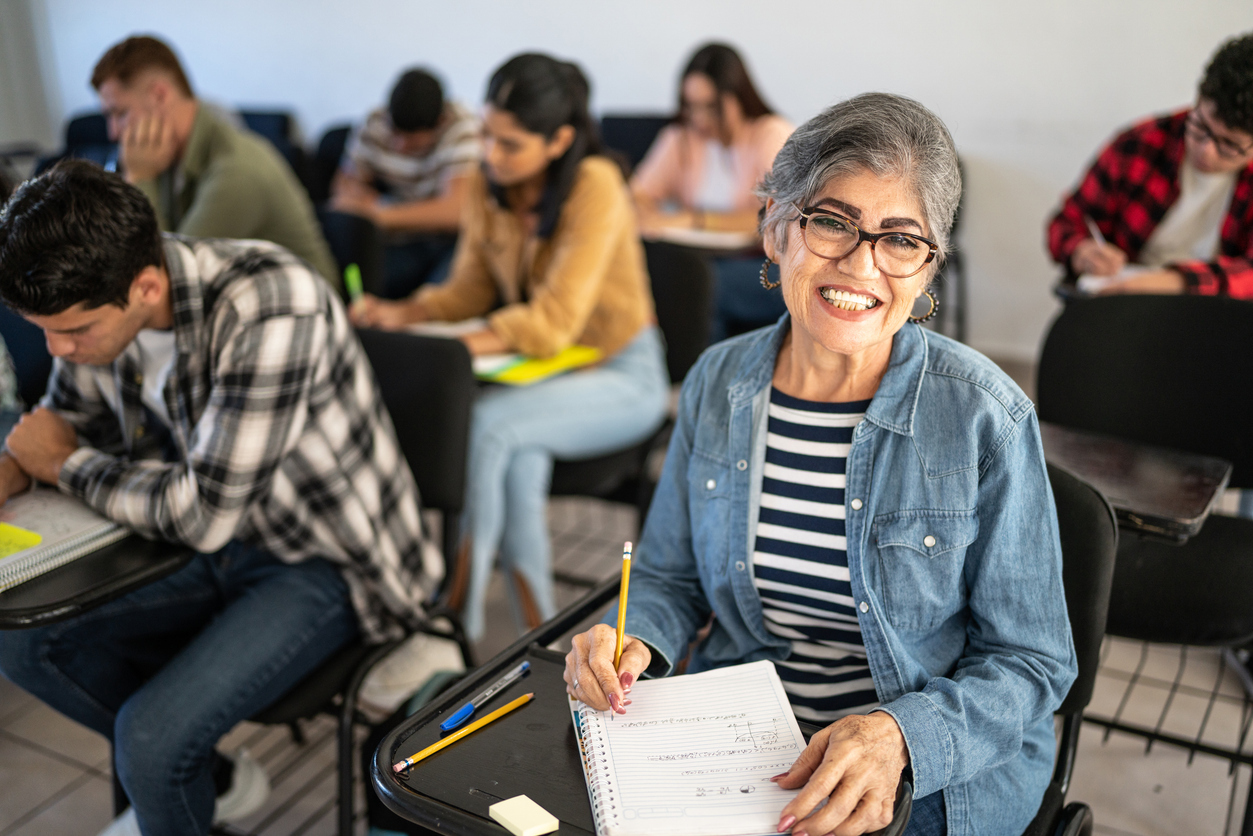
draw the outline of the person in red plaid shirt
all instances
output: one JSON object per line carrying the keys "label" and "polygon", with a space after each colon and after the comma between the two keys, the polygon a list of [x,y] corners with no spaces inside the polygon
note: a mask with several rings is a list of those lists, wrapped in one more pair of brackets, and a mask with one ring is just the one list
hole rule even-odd
{"label": "person in red plaid shirt", "polygon": [[1253,299],[1253,32],[1227,41],[1212,58],[1200,86],[1195,107],[1139,123],[1117,136],[1103,151],[1048,225],[1048,247],[1054,260],[1065,267],[1070,281],[1081,275],[1115,278],[1096,291],[1101,293],[1210,294]]}

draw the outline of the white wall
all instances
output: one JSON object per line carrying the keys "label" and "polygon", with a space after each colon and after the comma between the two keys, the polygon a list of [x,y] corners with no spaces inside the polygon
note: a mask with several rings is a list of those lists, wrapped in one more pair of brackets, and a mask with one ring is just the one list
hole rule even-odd
{"label": "white wall", "polygon": [[694,44],[707,39],[726,39],[742,48],[767,99],[792,120],[804,120],[829,103],[868,89],[913,95],[947,120],[962,153],[968,179],[962,238],[970,268],[970,342],[987,353],[1030,359],[1056,307],[1048,291],[1057,274],[1044,253],[1043,221],[1100,145],[1116,128],[1142,116],[1188,104],[1207,58],[1224,38],[1253,28],[1253,4],[1246,0],[1057,0],[1023,3],[988,0],[897,0],[891,4],[822,0],[767,3],[744,0],[528,0],[223,0],[195,4],[166,0],[33,0],[36,30],[46,33],[47,84],[55,118],[95,105],[87,81],[93,63],[110,44],[133,32],[156,32],[177,46],[201,95],[236,104],[290,106],[310,137],[332,122],[356,117],[382,97],[401,67],[421,62],[439,69],[456,97],[477,103],[492,68],[511,53],[535,48],[580,61],[594,83],[594,106],[600,110],[667,110],[673,105],[677,72]]}

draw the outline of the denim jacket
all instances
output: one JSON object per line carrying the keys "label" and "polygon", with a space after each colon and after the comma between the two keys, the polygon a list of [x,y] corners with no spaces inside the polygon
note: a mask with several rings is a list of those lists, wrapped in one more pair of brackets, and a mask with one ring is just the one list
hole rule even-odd
{"label": "denim jacket", "polygon": [[[971,349],[907,323],[895,336],[888,369],[853,439],[847,461],[846,514],[847,558],[867,656],[881,707],[898,721],[909,750],[916,797],[943,790],[950,834],[1018,834],[1033,819],[1049,780],[1055,751],[1052,717],[1076,676],[1076,661],[1064,598],[1057,521],[1032,402],[995,365]],[[766,633],[751,562],[764,465],[768,400],[777,353],[791,322],[785,315],[778,325],[717,345],[702,356],[682,387],[677,424],[633,566],[626,630],[655,649],[648,675],[668,675],[712,614],[711,632],[692,653],[688,672],[788,655],[788,642]]]}

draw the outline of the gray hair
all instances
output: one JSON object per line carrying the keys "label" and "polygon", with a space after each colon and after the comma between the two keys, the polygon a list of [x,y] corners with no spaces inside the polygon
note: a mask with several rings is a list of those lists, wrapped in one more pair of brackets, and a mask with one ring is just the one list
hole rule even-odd
{"label": "gray hair", "polygon": [[778,250],[787,250],[787,224],[797,216],[796,207],[807,207],[830,179],[866,171],[883,177],[902,177],[921,205],[929,237],[937,243],[940,252],[932,268],[932,277],[949,249],[949,235],[961,195],[961,176],[953,140],[945,125],[934,113],[910,98],[886,93],[866,93],[832,106],[795,130],[778,154],[756,193],[764,200],[771,197],[775,202],[759,223],[762,236],[771,236]]}

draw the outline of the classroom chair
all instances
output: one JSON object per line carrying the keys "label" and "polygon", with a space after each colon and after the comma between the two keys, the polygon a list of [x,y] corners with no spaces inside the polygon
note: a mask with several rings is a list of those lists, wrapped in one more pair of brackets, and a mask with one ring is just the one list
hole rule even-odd
{"label": "classroom chair", "polygon": [[[339,268],[342,277],[344,269],[351,263],[357,264],[361,274],[363,290],[378,296],[382,291],[384,275],[384,248],[381,232],[371,220],[361,215],[336,211],[322,206],[316,210],[320,227]],[[344,301],[349,301],[345,288]]]}
{"label": "classroom chair", "polygon": [[18,394],[27,407],[33,407],[44,394],[52,366],[52,358],[48,351],[43,331],[4,305],[0,303],[0,335],[12,359],[18,385]]}
{"label": "classroom chair", "polygon": [[298,142],[295,117],[289,111],[273,111],[242,109],[237,112],[247,128],[267,139],[286,160],[299,179],[303,182],[306,175],[306,156],[303,146]]}
{"label": "classroom chair", "polygon": [[[468,424],[474,389],[469,353],[460,341],[365,329],[357,331],[375,374],[378,386],[394,424],[400,445],[418,486],[424,509],[438,510],[444,553],[450,555],[463,505]],[[338,834],[346,836],[353,834],[353,729],[362,719],[357,708],[357,696],[369,670],[403,642],[399,640],[380,645],[357,642],[339,652],[272,706],[250,719],[259,723],[288,725],[301,743],[297,722],[324,712],[338,716]],[[466,670],[474,668],[473,654],[456,613],[440,599],[430,607],[428,623],[419,631],[457,642]]]}
{"label": "classroom chair", "polygon": [[606,114],[601,117],[600,124],[602,140],[607,147],[620,154],[628,165],[628,171],[634,170],[652,145],[660,131],[675,120],[671,115],[643,113],[641,114]]}
{"label": "classroom chair", "polygon": [[116,167],[118,150],[117,144],[109,139],[106,120],[102,113],[91,112],[78,115],[67,121],[64,134],[64,146],[60,151],[42,158],[37,162],[34,174],[41,174],[63,159],[86,159],[112,171]]}
{"label": "classroom chair", "polygon": [[[1070,301],[1051,326],[1041,351],[1038,379],[1038,407],[1041,420],[1140,442],[1222,458],[1233,464],[1230,487],[1253,489],[1253,386],[1253,303],[1222,297],[1128,295]],[[1211,514],[1198,534],[1180,546],[1125,532],[1119,544],[1107,625],[1108,634],[1148,642],[1224,648],[1224,664],[1248,675],[1231,650],[1253,641],[1253,520]],[[1126,723],[1101,721],[1107,728],[1198,750],[1191,741]],[[1229,758],[1234,767],[1241,745],[1228,750],[1208,746],[1209,753]],[[1245,807],[1245,826],[1253,825],[1252,807]]]}
{"label": "classroom chair", "polygon": [[313,153],[308,161],[305,185],[313,203],[318,206],[330,199],[333,178],[340,165],[352,128],[351,124],[337,124],[328,129],[319,140]]}

